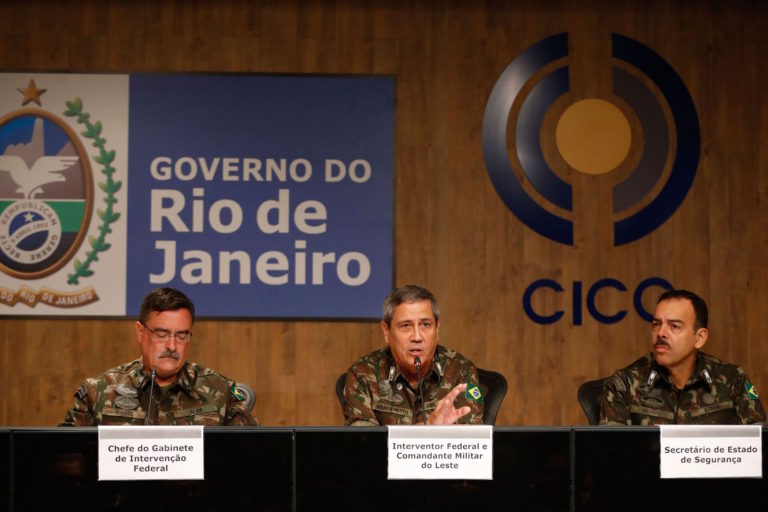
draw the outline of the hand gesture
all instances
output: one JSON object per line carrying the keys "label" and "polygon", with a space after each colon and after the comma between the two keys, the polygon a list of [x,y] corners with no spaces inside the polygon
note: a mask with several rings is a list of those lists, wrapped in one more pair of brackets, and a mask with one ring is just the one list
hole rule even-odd
{"label": "hand gesture", "polygon": [[439,401],[434,411],[427,420],[427,425],[444,425],[457,423],[458,419],[470,413],[472,409],[468,406],[464,406],[457,410],[453,403],[459,395],[467,389],[467,383],[461,383],[456,386],[445,396]]}

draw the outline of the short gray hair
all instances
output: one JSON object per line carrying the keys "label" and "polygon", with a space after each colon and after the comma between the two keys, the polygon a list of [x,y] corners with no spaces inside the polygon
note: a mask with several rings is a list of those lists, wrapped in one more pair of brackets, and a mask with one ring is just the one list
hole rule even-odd
{"label": "short gray hair", "polygon": [[434,318],[436,322],[440,319],[439,306],[435,297],[430,291],[422,287],[415,285],[405,285],[391,291],[387,296],[383,304],[383,315],[382,320],[389,326],[391,326],[391,321],[393,317],[395,308],[402,303],[412,302],[426,300],[430,301]]}

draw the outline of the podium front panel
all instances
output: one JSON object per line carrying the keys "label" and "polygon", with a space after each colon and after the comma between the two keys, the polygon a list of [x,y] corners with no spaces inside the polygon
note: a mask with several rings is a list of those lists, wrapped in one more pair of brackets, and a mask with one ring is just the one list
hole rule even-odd
{"label": "podium front panel", "polygon": [[438,510],[458,510],[489,511],[508,510],[545,512],[570,511],[570,483],[569,462],[570,428],[495,428],[494,436],[493,480],[387,480],[387,429],[382,427],[357,427],[344,429],[300,429],[296,435],[296,490],[297,510],[365,510],[369,511]]}
{"label": "podium front panel", "polygon": [[94,510],[169,511],[209,511],[254,510],[290,512],[292,497],[292,431],[272,431],[259,429],[215,427],[205,429],[205,480],[137,481],[98,481],[98,434],[95,428],[67,428],[45,431],[13,431],[14,462],[13,469],[13,511],[37,510],[78,511]]}
{"label": "podium front panel", "polygon": [[768,482],[766,478],[765,429],[763,433],[763,478],[706,478],[660,479],[660,433],[657,427],[634,427],[575,428],[574,469],[574,493],[575,511],[580,512],[611,510],[634,511],[663,510],[731,510],[746,503],[768,504]]}

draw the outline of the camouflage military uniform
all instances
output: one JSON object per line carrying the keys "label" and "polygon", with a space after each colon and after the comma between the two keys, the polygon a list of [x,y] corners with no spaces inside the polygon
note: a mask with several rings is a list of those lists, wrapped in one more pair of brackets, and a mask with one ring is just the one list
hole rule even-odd
{"label": "camouflage military uniform", "polygon": [[[154,425],[258,425],[257,421],[251,416],[242,397],[236,396],[233,381],[209,369],[202,368],[194,363],[186,362],[180,371],[177,381],[163,389],[155,384],[150,413],[150,423]],[[109,370],[98,377],[87,379],[76,392],[74,406],[68,412],[61,426],[131,425],[145,425],[152,378],[144,372],[143,362],[141,358],[131,362]]]}
{"label": "camouflage military uniform", "polygon": [[741,368],[724,362],[699,351],[693,373],[682,390],[678,390],[670,380],[667,370],[654,361],[651,355],[639,359],[626,368],[619,370],[605,383],[601,397],[601,425],[711,424],[741,424],[764,423],[766,418],[764,410],[757,395],[757,391]]}
{"label": "camouflage military uniform", "polygon": [[[362,357],[348,371],[345,384],[343,409],[346,425],[379,425],[423,423],[418,389],[411,386],[395,362],[389,349],[385,348]],[[436,408],[437,403],[457,385],[465,382],[470,385],[479,386],[477,372],[472,362],[454,351],[438,345],[431,366],[425,370],[422,384],[427,416]],[[467,397],[467,393],[460,394],[454,403],[456,409],[468,405],[472,412],[459,419],[459,423],[481,424],[483,411],[482,396],[486,392],[482,391],[478,399]]]}

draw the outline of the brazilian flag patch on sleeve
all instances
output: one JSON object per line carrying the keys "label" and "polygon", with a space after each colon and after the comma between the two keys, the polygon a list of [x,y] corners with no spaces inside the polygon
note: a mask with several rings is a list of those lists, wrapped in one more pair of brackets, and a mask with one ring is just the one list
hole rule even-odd
{"label": "brazilian flag patch on sleeve", "polygon": [[745,382],[745,387],[747,394],[750,399],[754,400],[759,398],[758,391],[754,385],[750,382]]}
{"label": "brazilian flag patch on sleeve", "polygon": [[246,398],[244,393],[238,388],[233,384],[231,389],[231,393],[238,401],[242,401]]}
{"label": "brazilian flag patch on sleeve", "polygon": [[483,396],[480,387],[474,384],[469,383],[465,392],[465,398],[469,400],[481,403],[483,402]]}

